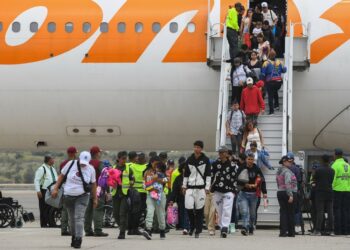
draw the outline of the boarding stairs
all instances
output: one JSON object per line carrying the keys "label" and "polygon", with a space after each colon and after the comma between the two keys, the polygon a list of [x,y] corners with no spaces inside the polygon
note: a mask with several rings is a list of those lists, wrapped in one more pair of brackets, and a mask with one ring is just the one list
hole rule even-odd
{"label": "boarding stairs", "polygon": [[[262,131],[265,147],[270,155],[269,159],[271,164],[276,170],[270,170],[266,168],[262,169],[266,180],[268,195],[269,205],[266,210],[263,206],[263,198],[258,213],[258,225],[278,225],[279,221],[279,207],[277,197],[276,172],[280,166],[278,163],[282,155],[286,154],[288,150],[288,140],[292,141],[290,137],[291,132],[292,90],[292,82],[293,70],[288,70],[284,77],[284,83],[279,93],[280,111],[275,111],[275,115],[267,115],[269,110],[267,100],[267,94],[265,98],[266,113],[258,117],[258,128]],[[231,90],[230,73],[231,65],[225,61],[229,58],[229,46],[226,37],[226,28],[224,27],[223,37],[208,37],[208,54],[207,58],[208,66],[220,71],[219,101],[218,108],[216,139],[216,147],[225,146],[231,148],[230,138],[226,137],[226,130],[225,125],[230,108],[231,98]],[[285,56],[285,63],[287,69],[302,70],[307,70],[309,66],[309,40],[307,35],[297,39],[294,42],[294,27],[291,23],[290,30],[290,38],[286,38],[287,44]],[[294,53],[293,49],[294,45],[298,50],[298,54],[296,58],[293,57]]]}

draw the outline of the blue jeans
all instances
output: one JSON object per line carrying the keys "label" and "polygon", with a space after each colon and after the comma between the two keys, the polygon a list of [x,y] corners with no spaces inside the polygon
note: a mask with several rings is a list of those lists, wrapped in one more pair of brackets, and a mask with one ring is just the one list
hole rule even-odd
{"label": "blue jeans", "polygon": [[240,191],[238,195],[237,201],[238,203],[239,211],[242,217],[243,225],[244,229],[252,231],[253,230],[256,216],[256,210],[257,198],[256,193],[246,192]]}

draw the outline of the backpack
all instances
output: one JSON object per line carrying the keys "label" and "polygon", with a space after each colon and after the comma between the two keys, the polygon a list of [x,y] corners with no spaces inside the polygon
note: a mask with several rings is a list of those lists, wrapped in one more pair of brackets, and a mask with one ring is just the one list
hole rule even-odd
{"label": "backpack", "polygon": [[[239,110],[241,114],[242,120],[242,125],[239,129],[239,133],[242,134],[243,132],[245,122],[245,118],[242,110]],[[232,110],[230,116],[230,120],[229,124],[231,124],[232,119],[233,115],[233,111]]]}
{"label": "backpack", "polygon": [[258,79],[258,76],[257,76],[255,71],[254,70],[250,70],[249,68],[247,69],[246,67],[248,66],[244,66],[243,68],[245,72],[247,78],[251,77],[255,83]]}

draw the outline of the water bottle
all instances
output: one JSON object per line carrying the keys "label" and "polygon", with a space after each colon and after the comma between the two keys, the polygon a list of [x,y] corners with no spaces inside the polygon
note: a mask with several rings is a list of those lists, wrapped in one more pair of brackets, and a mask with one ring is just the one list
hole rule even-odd
{"label": "water bottle", "polygon": [[267,198],[264,198],[263,204],[264,208],[264,210],[262,211],[267,212],[268,210],[268,204],[269,202]]}

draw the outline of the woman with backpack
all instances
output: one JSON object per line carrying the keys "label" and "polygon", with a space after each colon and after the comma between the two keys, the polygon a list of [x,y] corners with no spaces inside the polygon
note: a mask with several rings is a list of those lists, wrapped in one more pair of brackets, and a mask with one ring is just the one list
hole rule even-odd
{"label": "woman with backpack", "polygon": [[269,112],[269,116],[274,114],[274,110],[279,110],[279,99],[278,92],[282,85],[283,81],[282,74],[286,73],[287,69],[283,65],[281,61],[275,59],[276,55],[276,52],[272,49],[269,55],[269,60],[265,61],[262,67],[261,74],[263,80],[264,80],[268,95]]}

